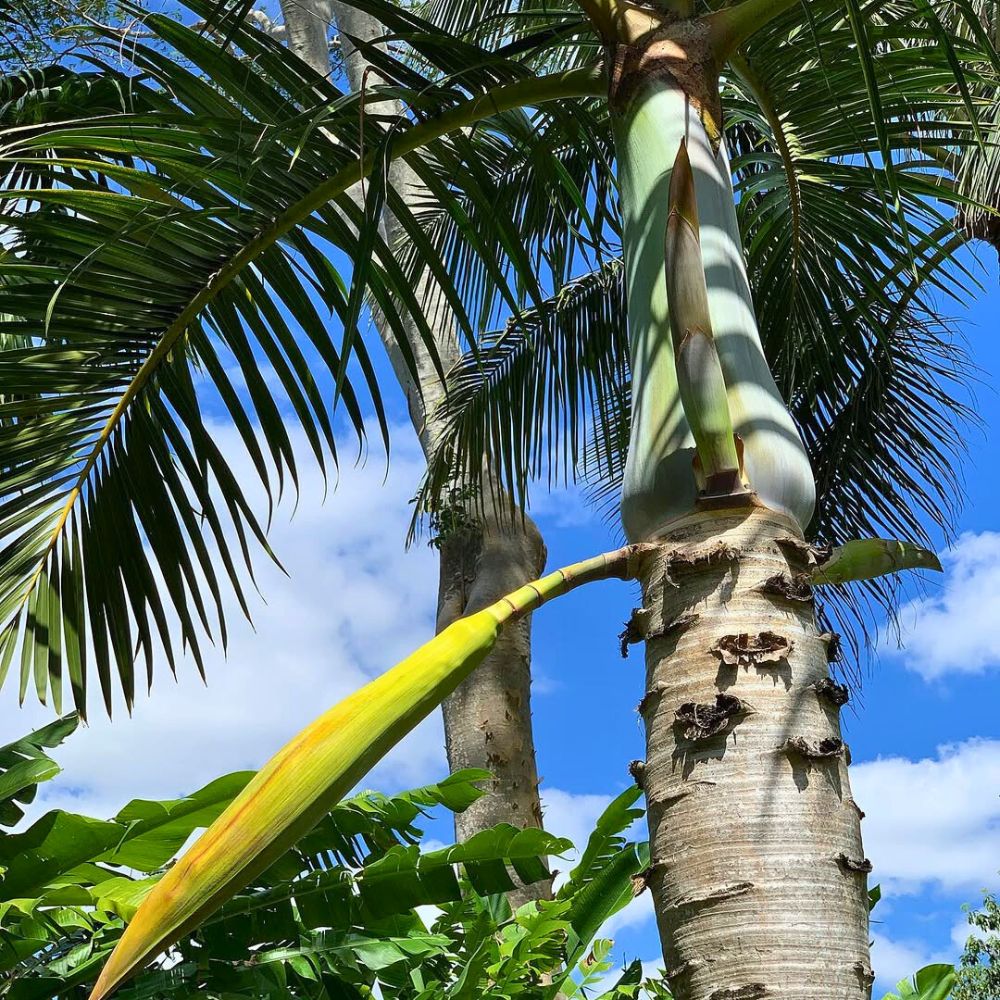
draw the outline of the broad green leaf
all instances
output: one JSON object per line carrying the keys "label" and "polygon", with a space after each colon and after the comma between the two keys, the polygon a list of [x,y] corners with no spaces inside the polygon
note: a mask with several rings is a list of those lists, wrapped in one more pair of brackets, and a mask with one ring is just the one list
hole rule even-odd
{"label": "broad green leaf", "polygon": [[[584,956],[595,936],[606,921],[630,902],[644,889],[642,874],[649,865],[648,843],[627,843],[624,833],[643,814],[643,810],[634,806],[643,793],[634,785],[614,799],[600,817],[577,866],[570,874],[570,878],[560,890],[557,898],[569,900],[570,904],[566,917],[572,929],[567,975]],[[564,980],[556,979],[547,995],[555,998],[560,992]]]}
{"label": "broad green leaf", "polygon": [[0,825],[9,827],[15,825],[23,816],[22,806],[33,801],[39,784],[56,776],[62,770],[44,751],[58,746],[77,729],[79,720],[75,713],[48,725],[0,749]]}
{"label": "broad green leaf", "polygon": [[0,865],[4,870],[0,883],[0,899],[11,899],[39,896],[78,866],[89,863],[122,866],[149,873],[165,865],[195,829],[208,826],[246,785],[252,774],[245,772],[219,778],[191,796],[166,802],[136,800],[125,806],[113,820],[99,820],[59,810],[48,813],[22,832],[0,837]]}
{"label": "broad green leaf", "polygon": [[512,867],[523,883],[530,884],[551,876],[541,859],[546,856],[563,854],[572,848],[572,843],[536,828],[518,829],[506,823],[478,833],[465,842],[437,851],[422,853],[415,847],[397,847],[364,868],[361,874],[361,900],[377,915],[386,915],[429,903],[443,903],[461,898],[460,888],[454,865],[462,865],[473,888],[482,896],[509,891],[515,887],[506,866]]}
{"label": "broad green leaf", "polygon": [[917,972],[912,980],[904,980],[897,984],[898,993],[887,994],[883,1000],[947,1000],[957,981],[954,966],[946,964],[933,964],[925,967]]}
{"label": "broad green leaf", "polygon": [[956,974],[953,966],[946,964],[935,964],[923,968],[915,974],[914,982],[919,1000],[946,1000],[956,983]]}

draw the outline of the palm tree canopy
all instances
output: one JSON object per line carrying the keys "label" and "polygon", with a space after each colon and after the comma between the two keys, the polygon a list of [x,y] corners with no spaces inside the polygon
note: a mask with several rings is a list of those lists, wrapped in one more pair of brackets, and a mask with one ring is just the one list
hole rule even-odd
{"label": "palm tree canopy", "polygon": [[[188,9],[211,33],[143,12],[142,39],[108,28],[98,42],[110,55],[88,68],[41,71],[3,83],[4,236],[0,464],[0,676],[20,657],[20,688],[59,703],[64,673],[81,713],[94,666],[108,711],[116,684],[132,702],[137,658],[151,673],[156,649],[175,663],[168,608],[197,662],[205,635],[225,640],[222,588],[231,586],[244,606],[254,543],[267,549],[266,526],[216,446],[203,407],[207,392],[226,408],[272,501],[296,482],[296,460],[279,403],[287,397],[320,464],[335,462],[344,435],[363,445],[370,410],[386,444],[389,428],[361,314],[366,300],[379,309],[411,364],[410,318],[432,358],[435,347],[412,287],[428,271],[448,300],[469,355],[452,374],[447,408],[454,433],[431,466],[424,498],[430,508],[463,477],[479,488],[484,468],[524,503],[530,478],[596,478],[598,491],[612,489],[623,463],[628,394],[613,155],[597,40],[577,10],[439,0],[417,15],[380,0],[354,0],[385,24],[389,46],[367,45],[376,70],[364,94],[345,93],[233,13],[193,0]],[[967,367],[936,305],[969,279],[955,262],[954,207],[977,203],[952,183],[954,155],[976,144],[981,96],[994,81],[998,58],[980,31],[943,34],[942,17],[975,18],[967,3],[926,0],[843,4],[824,1],[791,10],[751,39],[723,74],[727,124],[746,250],[766,351],[812,456],[822,498],[813,531],[831,541],[886,531],[921,540],[925,516],[947,525],[958,491],[953,468]],[[404,154],[435,198],[414,213],[386,180],[385,163]],[[405,246],[387,246],[374,222],[387,202],[406,233]],[[379,98],[404,102],[405,116],[385,115]],[[367,176],[360,204],[349,188]]]}

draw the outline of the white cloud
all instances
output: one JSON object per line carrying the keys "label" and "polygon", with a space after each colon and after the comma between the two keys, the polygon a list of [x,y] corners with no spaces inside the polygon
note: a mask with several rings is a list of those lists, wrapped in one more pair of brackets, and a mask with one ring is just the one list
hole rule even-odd
{"label": "white cloud", "polygon": [[578,860],[580,851],[584,848],[598,818],[612,800],[612,796],[596,794],[577,794],[550,787],[540,789],[544,828],[557,837],[569,839],[577,849],[563,856],[550,858],[550,869],[557,872],[553,885],[557,891],[566,881],[571,870]]}
{"label": "white cloud", "polygon": [[964,533],[943,558],[945,574],[939,593],[907,603],[900,611],[902,649],[895,648],[895,643],[888,641],[882,645],[886,652],[901,657],[908,668],[931,680],[949,673],[979,673],[990,667],[1000,666],[1000,630],[996,627],[1000,619],[1000,532]]}
{"label": "white cloud", "polygon": [[984,886],[997,884],[1000,865],[1000,741],[979,739],[938,747],[936,757],[915,761],[898,757],[881,758],[856,765],[850,772],[855,798],[867,814],[863,827],[866,851],[875,868],[874,879],[889,893],[916,892],[927,886],[975,892]]}
{"label": "white cloud", "polygon": [[625,931],[632,932],[651,924],[655,917],[651,893],[647,890],[643,892],[626,905],[623,909],[611,917],[602,928],[601,935],[609,938],[618,939]]}
{"label": "white cloud", "polygon": [[587,526],[597,526],[600,522],[600,512],[588,499],[582,486],[574,484],[559,486],[551,490],[544,489],[544,484],[538,484],[532,493],[530,508],[532,517],[536,519],[545,519],[546,523],[555,528],[571,529]]}
{"label": "white cloud", "polygon": [[[598,818],[612,801],[613,796],[597,794],[577,794],[554,788],[544,787],[541,791],[542,805],[545,829],[557,836],[570,839],[580,850],[585,846]],[[572,865],[564,860],[559,867],[567,869]],[[569,861],[575,863],[577,853],[568,856]]]}
{"label": "white cloud", "polygon": [[971,925],[967,917],[960,920],[954,924],[951,930],[950,938],[954,949],[956,953],[962,953],[969,938],[973,935],[981,936],[981,932]]}
{"label": "white cloud", "polygon": [[920,942],[895,940],[883,934],[877,932],[872,935],[872,950],[871,955],[872,967],[876,975],[876,988],[872,993],[876,996],[882,995],[885,991],[894,990],[897,983],[912,976],[915,972],[929,964],[954,962],[956,955],[945,952],[931,952]]}
{"label": "white cloud", "polygon": [[[90,727],[77,732],[56,754],[65,772],[42,788],[32,814],[57,805],[99,816],[110,815],[132,797],[170,797],[190,791],[225,772],[257,767],[304,724],[433,635],[437,571],[435,556],[424,544],[404,551],[410,499],[424,462],[406,427],[397,429],[388,481],[380,458],[361,468],[344,468],[324,504],[321,478],[313,464],[300,464],[301,496],[293,518],[291,496],[277,510],[270,538],[288,576],[259,554],[255,561],[263,600],[251,600],[256,632],[246,622],[234,599],[227,599],[230,642],[228,655],[206,646],[207,686],[203,686],[189,656],[180,664],[177,684],[159,661],[150,698],[139,696],[132,719],[120,707],[113,724],[103,716],[94,684]],[[446,773],[440,722],[436,715],[413,733],[365,783],[390,788],[431,780]],[[51,719],[51,711],[31,702],[17,709],[15,685],[8,685],[0,701],[0,724],[11,739]],[[254,476],[231,428],[219,427],[214,435],[244,483]]]}

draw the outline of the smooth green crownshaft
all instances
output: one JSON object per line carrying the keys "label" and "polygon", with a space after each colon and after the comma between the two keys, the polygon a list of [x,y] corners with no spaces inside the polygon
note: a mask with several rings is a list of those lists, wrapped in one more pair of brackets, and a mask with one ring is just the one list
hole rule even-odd
{"label": "smooth green crownshaft", "polygon": [[669,523],[696,510],[701,486],[694,465],[696,446],[680,391],[669,304],[664,245],[667,227],[671,173],[682,142],[686,141],[694,183],[708,312],[725,388],[732,428],[742,444],[744,477],[760,504],[789,516],[804,529],[811,518],[815,500],[814,479],[804,446],[773,378],[761,347],[745,265],[729,164],[723,142],[716,151],[691,100],[672,80],[652,77],[634,88],[626,103],[615,111],[614,125],[623,218],[632,384],[632,425],[622,501],[623,526],[630,541],[656,538]]}

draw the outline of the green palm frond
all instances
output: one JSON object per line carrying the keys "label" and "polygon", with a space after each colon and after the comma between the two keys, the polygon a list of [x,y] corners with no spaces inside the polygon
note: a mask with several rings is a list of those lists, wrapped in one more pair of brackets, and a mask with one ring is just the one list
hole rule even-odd
{"label": "green palm frond", "polygon": [[[953,256],[963,241],[954,231],[954,211],[967,205],[938,161],[924,156],[920,145],[940,142],[942,129],[959,150],[976,144],[970,125],[961,121],[963,100],[953,87],[952,64],[919,19],[901,18],[880,28],[884,41],[872,61],[891,142],[892,171],[876,166],[882,148],[861,80],[851,86],[850,29],[834,15],[811,26],[818,54],[789,45],[773,47],[763,38],[737,61],[730,102],[734,172],[738,181],[740,219],[765,351],[807,443],[821,496],[812,531],[828,540],[889,532],[927,540],[915,510],[946,528],[960,492],[953,471],[961,439],[954,426],[970,416],[963,404],[969,373],[963,353],[941,317],[949,296],[958,299],[975,280]],[[962,64],[981,70],[989,57],[965,50]],[[890,203],[889,174],[907,226]]]}
{"label": "green palm frond", "polygon": [[[431,482],[455,484],[449,464],[478,475],[484,455],[518,499],[526,502],[528,475],[554,482],[582,471],[607,483],[622,460],[627,393],[620,286],[610,279],[619,248],[609,121],[590,72],[558,79],[549,94],[576,99],[540,106],[535,69],[583,65],[594,57],[594,39],[562,5],[543,11],[510,3],[489,11],[449,0],[427,6],[427,19],[383,0],[353,0],[385,25],[389,46],[366,46],[375,71],[364,95],[343,93],[283,49],[210,0],[193,0],[195,16],[221,18],[210,37],[162,16],[143,16],[156,43],[128,42],[134,72],[98,67],[108,106],[67,120],[60,110],[5,120],[1,151],[11,184],[5,196],[3,416],[0,420],[0,675],[19,657],[21,688],[59,702],[66,671],[81,712],[86,708],[87,661],[96,666],[106,704],[119,683],[129,703],[135,692],[133,661],[162,646],[174,664],[166,608],[176,608],[180,638],[198,660],[205,635],[225,640],[222,587],[244,594],[254,537],[266,547],[265,527],[216,446],[202,408],[210,400],[235,423],[270,501],[298,477],[282,407],[293,410],[320,465],[335,457],[334,408],[360,442],[368,406],[387,435],[381,395],[360,321],[365,296],[384,316],[405,362],[415,371],[414,348],[437,355],[413,287],[427,275],[443,290],[471,354],[452,377],[457,391],[446,404],[454,447],[433,464]],[[724,78],[740,214],[766,349],[827,487],[816,530],[859,534],[873,517],[907,520],[907,509],[922,508],[949,520],[935,489],[954,439],[936,431],[954,417],[962,371],[943,338],[931,295],[959,291],[949,264],[953,207],[977,204],[954,181],[953,160],[977,142],[977,116],[996,61],[975,32],[943,47],[931,17],[946,0],[837,4],[823,0],[775,22],[748,45]],[[859,466],[877,470],[837,499],[816,450],[839,447],[842,466],[856,440]],[[433,199],[414,211],[386,180],[385,164],[402,149]],[[388,247],[373,222],[387,203],[404,231],[403,246]],[[346,189],[370,173],[361,207]],[[57,106],[73,82],[71,74],[51,85]],[[876,440],[863,433],[881,420],[885,433]],[[872,58],[857,58],[862,30]],[[480,338],[510,316],[506,331]]]}
{"label": "green palm frond", "polygon": [[482,0],[427,0],[419,7],[424,17],[445,31],[488,49],[501,51],[525,61],[536,72],[551,72],[595,63],[602,58],[601,45],[588,20],[572,0],[560,0],[542,5],[520,0],[503,0],[499,3],[487,3]]}
{"label": "green palm frond", "polygon": [[[838,13],[815,14],[807,31],[775,27],[735,59],[725,81],[727,130],[748,264],[766,354],[808,448],[818,480],[819,502],[810,532],[826,542],[885,534],[927,541],[927,523],[949,529],[962,496],[957,467],[972,371],[941,310],[976,280],[954,259],[963,237],[955,231],[955,213],[976,203],[956,189],[947,165],[924,154],[924,145],[947,143],[953,151],[977,147],[950,61],[910,4],[882,5],[873,68],[889,129],[879,137],[862,70],[852,52],[852,26]],[[611,264],[580,279],[565,275],[543,307],[520,311],[451,373],[449,398],[442,407],[452,433],[451,447],[431,468],[425,503],[450,486],[446,470],[456,465],[467,479],[481,476],[483,454],[490,455],[489,471],[521,504],[526,503],[531,478],[549,483],[582,478],[603,505],[615,502],[624,465],[629,416],[624,294]],[[988,71],[991,56],[960,40],[960,54],[972,80]],[[890,606],[893,594],[880,582],[859,593]],[[614,352],[598,366],[581,362],[595,350]],[[891,164],[881,159],[883,138],[891,144]],[[449,260],[465,276],[476,266]],[[545,212],[533,228],[545,232]]]}
{"label": "green palm frond", "polygon": [[[0,357],[6,403],[0,430],[0,677],[19,661],[21,698],[30,687],[59,706],[66,672],[79,710],[86,711],[88,659],[97,670],[108,711],[117,685],[130,705],[135,693],[134,661],[141,656],[150,674],[157,645],[174,665],[167,607],[177,612],[181,642],[201,665],[203,637],[227,638],[222,592],[227,580],[245,610],[253,537],[267,550],[265,528],[215,443],[203,409],[209,399],[235,424],[270,501],[298,476],[281,406],[293,409],[321,466],[336,453],[333,406],[362,442],[365,399],[387,438],[387,425],[372,361],[358,326],[364,292],[377,304],[412,369],[413,335],[433,360],[434,340],[403,270],[371,221],[385,200],[415,247],[427,242],[400,195],[382,182],[391,143],[420,124],[378,114],[379,90],[439,113],[499,84],[526,79],[520,67],[469,47],[449,57],[433,81],[400,61],[382,67],[383,83],[364,96],[376,109],[361,115],[361,95],[344,95],[262,34],[235,26],[229,49],[166,17],[147,15],[143,24],[157,44],[129,43],[137,77],[103,71],[131,101],[125,112],[4,129],[3,163],[18,179],[5,193],[7,253],[0,267],[7,317],[0,334],[29,339]],[[424,54],[441,51],[441,33],[400,13],[397,26],[420,33]],[[472,332],[459,296],[441,268],[431,267],[461,327]],[[346,190],[363,164],[373,174],[362,209]],[[387,19],[394,7],[371,1]]]}
{"label": "green palm frond", "polygon": [[[426,162],[435,171],[435,201],[415,210],[435,252],[459,284],[470,312],[487,331],[514,299],[516,311],[526,304],[523,270],[526,264],[546,284],[557,289],[579,275],[582,262],[592,267],[620,253],[620,227],[612,168],[613,147],[605,103],[596,101],[550,115],[545,109],[530,117],[519,109],[490,121],[491,128],[466,137],[453,137],[437,146]],[[411,250],[402,257],[405,269],[418,281],[427,265],[418,251]],[[463,165],[470,161],[481,166],[478,175],[471,179]],[[514,226],[506,233],[498,228],[497,219],[511,220]]]}
{"label": "green palm frond", "polygon": [[[970,238],[985,241],[1000,253],[1000,89],[993,81],[976,88],[976,95],[986,100],[987,108],[978,112],[978,123],[983,141],[975,146],[965,148],[952,155],[960,190],[972,196],[975,203],[964,207],[960,213],[961,226]],[[948,32],[961,38],[993,42],[995,48],[1000,42],[1000,12],[993,0],[971,0],[964,3],[957,3],[946,12],[945,27]],[[947,155],[943,150],[937,155]]]}
{"label": "green palm frond", "polygon": [[[615,412],[611,402],[628,380],[628,357],[621,261],[614,259],[598,270],[571,281],[539,308],[519,312],[503,328],[488,335],[449,374],[449,391],[440,411],[446,429],[442,439],[452,444],[431,457],[424,492],[431,507],[435,496],[447,490],[456,477],[475,482],[482,473],[481,457],[488,454],[496,464],[493,472],[521,504],[527,502],[530,481],[547,476],[550,486],[584,473],[618,483],[623,455],[621,431],[627,443],[628,412],[615,414],[622,422],[611,428],[592,416]],[[619,447],[610,447],[588,465],[586,452],[589,435],[594,428],[612,434]]]}
{"label": "green palm frond", "polygon": [[980,125],[986,129],[988,137],[982,148],[974,147],[966,150],[958,160],[956,171],[960,190],[975,195],[974,203],[964,207],[960,215],[962,227],[970,239],[981,240],[989,244],[1000,253],[1000,93],[991,115],[980,117]]}

